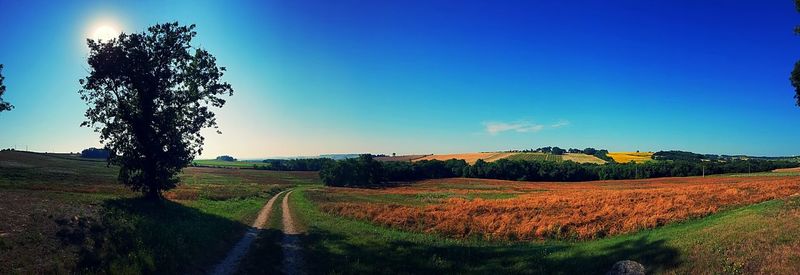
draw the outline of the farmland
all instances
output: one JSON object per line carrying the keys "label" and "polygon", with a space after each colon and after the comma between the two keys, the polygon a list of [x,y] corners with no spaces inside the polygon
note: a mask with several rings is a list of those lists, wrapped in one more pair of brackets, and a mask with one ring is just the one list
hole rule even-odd
{"label": "farmland", "polygon": [[[297,212],[309,229],[305,243],[309,258],[317,264],[308,267],[313,271],[353,274],[374,272],[405,273],[569,273],[601,274],[618,259],[631,259],[643,263],[650,273],[682,274],[699,272],[791,274],[800,264],[800,199],[797,195],[797,177],[776,177],[769,178],[673,179],[565,184],[561,183],[526,183],[480,180],[432,180],[413,185],[379,190],[346,189],[342,188],[304,189],[295,195]],[[547,212],[525,207],[525,201],[557,193],[564,194],[546,202],[556,206],[538,205],[565,218],[599,226],[585,226],[588,231],[570,230],[582,228],[575,223],[566,223],[564,229],[537,236],[514,233],[519,219],[536,224],[535,218],[527,214]],[[617,202],[614,197],[587,198],[597,205],[608,204],[612,207],[567,207],[582,200],[570,200],[569,195],[577,196],[605,192],[623,197]],[[629,211],[613,209],[612,205],[633,199]],[[746,198],[755,191],[772,193],[756,198]],[[636,225],[619,218],[619,213],[631,218]],[[581,237],[580,232],[605,232]],[[688,199],[704,199],[698,203],[687,202]],[[663,210],[653,209],[656,205],[667,206]],[[602,231],[602,224],[615,224]],[[743,201],[731,201],[730,194]],[[685,191],[699,187],[699,192]],[[489,228],[496,230],[475,234]],[[634,230],[624,231],[630,224]],[[720,191],[732,193],[714,195]],[[679,203],[691,203],[687,208]],[[654,218],[644,216],[655,213]]]}
{"label": "farmland", "polygon": [[[705,216],[730,207],[751,204],[775,198],[783,198],[800,193],[799,177],[753,177],[745,179],[731,177],[721,178],[676,178],[634,181],[611,181],[569,184],[557,183],[524,183],[494,180],[464,179],[429,180],[412,186],[383,190],[361,190],[356,192],[345,189],[335,189],[328,193],[322,208],[331,213],[366,220],[387,226],[443,235],[455,238],[477,237],[498,240],[589,239],[632,232],[659,226],[672,222]],[[368,199],[373,196],[398,198],[378,203]],[[357,202],[363,200],[369,203]]]}
{"label": "farmland", "polygon": [[192,164],[196,166],[209,167],[237,168],[252,168],[255,166],[267,166],[269,165],[261,161],[227,161],[208,159],[202,160],[195,160]]}
{"label": "farmland", "polygon": [[489,152],[484,153],[472,153],[454,154],[450,154],[430,155],[423,157],[414,159],[411,161],[434,160],[438,160],[442,161],[452,159],[461,159],[465,160],[468,164],[473,164],[479,159],[489,162],[505,158],[516,153]]}
{"label": "farmland", "polygon": [[507,159],[513,160],[544,161],[562,161],[563,159],[562,155],[558,155],[539,153],[519,153],[508,156]]}
{"label": "farmland", "polygon": [[[495,153],[476,153],[450,154],[419,156],[411,159],[411,161],[432,160],[438,160],[443,161],[451,159],[464,159],[468,164],[473,164],[479,159],[489,162],[496,161],[501,159],[520,160],[554,161],[557,162],[564,160],[568,160],[580,163],[592,163],[601,164],[607,162],[594,156],[577,153],[569,153],[561,155],[557,155],[545,153],[531,152],[525,152],[521,153],[515,152],[497,152]],[[382,158],[381,160],[391,160],[388,158]],[[406,159],[402,159],[404,162]]]}
{"label": "farmland", "polygon": [[[273,273],[281,271],[281,221],[286,214],[296,218],[307,273],[513,273],[602,273],[620,258],[638,260],[654,273],[691,273],[698,270],[751,273],[789,273],[800,264],[800,196],[796,170],[705,177],[563,183],[557,182],[528,182],[459,178],[437,179],[372,189],[324,187],[315,172],[290,172],[202,167],[188,167],[181,176],[182,184],[165,194],[164,206],[145,201],[115,182],[117,168],[95,161],[60,155],[2,151],[0,161],[0,210],[7,214],[0,218],[0,273],[96,272],[129,273],[207,273],[246,231],[268,199],[282,191],[290,209],[274,203],[266,227],[239,266],[242,273]],[[101,239],[114,240],[103,245]]]}
{"label": "farmland", "polygon": [[619,163],[627,163],[632,161],[639,163],[648,161],[652,160],[653,152],[611,152],[607,154],[607,155]]}
{"label": "farmland", "polygon": [[242,234],[267,199],[273,194],[293,186],[319,183],[314,172],[278,172],[234,169],[186,168],[180,186],[164,195],[170,199],[162,204],[146,201],[116,182],[117,167],[107,167],[105,161],[93,161],[60,155],[19,152],[0,152],[0,210],[3,214],[0,218],[0,273],[65,273],[71,271],[81,271],[123,273],[196,273],[205,271],[222,256]]}

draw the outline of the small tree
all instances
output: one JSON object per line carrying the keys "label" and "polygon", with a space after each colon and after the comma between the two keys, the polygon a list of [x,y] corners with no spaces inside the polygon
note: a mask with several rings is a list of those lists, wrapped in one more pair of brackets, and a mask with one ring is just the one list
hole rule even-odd
{"label": "small tree", "polygon": [[0,64],[0,112],[7,111],[8,111],[14,108],[14,106],[7,102],[3,101],[2,97],[6,91],[6,87],[3,83],[5,78],[4,78],[2,74],[3,64]]}
{"label": "small tree", "polygon": [[178,182],[177,174],[193,160],[195,155],[201,154],[204,138],[200,133],[201,129],[209,127],[217,128],[215,116],[209,107],[222,107],[225,103],[221,95],[232,95],[233,91],[229,84],[220,80],[226,68],[217,66],[215,57],[205,50],[193,47],[190,42],[196,35],[195,26],[180,26],[176,22],[152,26],[142,33],[120,34],[117,38],[106,41],[87,40],[89,48],[89,76],[80,80],[83,89],[78,92],[89,107],[85,114],[87,119],[81,126],[93,127],[109,152],[109,164],[120,165],[119,180],[136,191],[141,191],[149,198],[157,199],[161,197],[161,192],[175,187]]}

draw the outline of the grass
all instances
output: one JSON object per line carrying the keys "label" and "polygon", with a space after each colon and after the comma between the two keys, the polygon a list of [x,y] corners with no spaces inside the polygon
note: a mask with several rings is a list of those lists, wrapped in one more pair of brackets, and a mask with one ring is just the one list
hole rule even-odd
{"label": "grass", "polygon": [[[800,267],[800,197],[790,196],[750,205],[737,204],[703,217],[693,217],[654,228],[587,240],[551,239],[526,241],[483,238],[471,235],[461,238],[389,227],[322,211],[320,205],[339,202],[394,205],[418,208],[455,201],[472,202],[508,202],[528,196],[537,196],[563,189],[577,192],[590,189],[642,191],[664,187],[664,181],[686,181],[684,188],[690,191],[694,186],[690,182],[696,178],[593,182],[589,185],[582,183],[533,183],[469,179],[432,180],[389,189],[342,189],[322,187],[316,173],[263,171],[248,169],[187,168],[181,176],[183,184],[166,194],[170,199],[160,205],[145,201],[116,182],[116,169],[96,161],[87,161],[69,156],[34,154],[19,152],[0,152],[0,244],[0,273],[206,273],[239,238],[268,198],[281,190],[296,188],[290,200],[294,216],[307,233],[303,238],[307,271],[311,274],[361,274],[365,273],[436,274],[446,273],[471,274],[499,273],[546,274],[604,273],[616,260],[631,259],[643,263],[650,273],[686,274],[691,273],[748,274],[752,273],[791,274]],[[269,222],[242,263],[240,273],[275,274],[280,272],[281,208],[276,202]],[[724,181],[731,186],[754,180],[793,180],[796,171],[754,175],[727,175],[717,178],[698,179],[704,181]]]}
{"label": "grass", "polygon": [[245,168],[250,169],[255,167],[253,166],[264,167],[269,167],[270,164],[259,161],[225,161],[210,159],[204,160],[196,160],[192,163],[196,166],[207,167],[236,168]]}
{"label": "grass", "polygon": [[319,184],[315,173],[264,171],[244,169],[187,168],[181,176],[182,185],[164,194],[169,200],[159,204],[141,200],[139,196],[116,182],[117,169],[101,161],[92,161],[68,156],[19,152],[0,152],[0,210],[5,214],[0,217],[0,273],[180,273],[204,273],[220,259],[251,223],[267,199],[283,189],[302,184]]}
{"label": "grass", "polygon": [[559,162],[563,160],[563,155],[558,155],[539,153],[517,153],[506,158],[511,160],[515,160],[538,161],[552,161]]}
{"label": "grass", "polygon": [[727,273],[783,271],[789,273],[800,265],[798,258],[800,251],[791,249],[799,246],[800,202],[797,198],[785,200],[774,200],[718,213],[702,219],[694,219],[640,232],[595,240],[583,241],[497,242],[474,239],[451,239],[432,234],[417,233],[378,226],[367,222],[345,218],[320,211],[309,192],[317,192],[304,187],[294,193],[291,201],[296,213],[309,230],[304,240],[309,272],[344,274],[379,273],[426,274],[445,273],[593,274],[603,274],[615,261],[629,259],[641,262],[653,273],[695,273],[699,271]]}

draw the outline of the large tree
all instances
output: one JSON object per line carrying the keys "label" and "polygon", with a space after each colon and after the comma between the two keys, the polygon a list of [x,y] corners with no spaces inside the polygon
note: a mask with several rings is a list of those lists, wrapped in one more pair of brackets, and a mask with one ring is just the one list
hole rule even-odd
{"label": "large tree", "polygon": [[14,108],[14,106],[7,102],[3,101],[2,97],[6,91],[6,87],[3,83],[5,78],[4,78],[2,74],[3,64],[0,64],[0,112],[7,111],[8,111]]}
{"label": "large tree", "polygon": [[[792,85],[795,89],[795,96],[796,104],[800,107],[800,61],[797,61],[794,66],[794,68],[790,76],[790,80]],[[795,0],[795,6],[797,11],[800,12],[800,0]],[[796,26],[794,30],[796,35],[800,35],[800,26]]]}
{"label": "large tree", "polygon": [[220,80],[226,68],[217,66],[215,57],[205,50],[191,45],[192,40],[196,35],[195,26],[182,26],[175,22],[149,27],[146,32],[128,34],[122,33],[117,38],[106,41],[87,40],[89,51],[89,75],[80,81],[82,88],[78,93],[89,107],[85,114],[87,120],[80,125],[94,128],[100,135],[101,141],[109,152],[109,163],[120,166],[119,180],[134,190],[143,192],[148,198],[161,199],[162,191],[174,188],[178,182],[178,173],[192,161],[195,155],[202,153],[203,137],[200,133],[201,129],[210,127],[217,128],[216,119],[210,107],[221,107],[225,104],[224,95],[232,95],[233,91],[229,83]]}

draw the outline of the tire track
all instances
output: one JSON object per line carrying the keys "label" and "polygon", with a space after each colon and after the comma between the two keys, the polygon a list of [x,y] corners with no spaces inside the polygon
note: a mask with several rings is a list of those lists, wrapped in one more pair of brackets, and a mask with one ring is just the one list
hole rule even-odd
{"label": "tire track", "polygon": [[302,233],[296,226],[289,208],[288,200],[293,191],[289,191],[283,198],[282,205],[282,218],[284,235],[281,243],[283,255],[282,266],[282,270],[284,274],[306,274],[303,271],[303,260],[300,242],[300,234]]}
{"label": "tire track", "polygon": [[[215,275],[233,274],[237,269],[241,260],[247,253],[254,240],[256,239],[260,230],[264,228],[268,219],[273,206],[278,197],[288,191],[282,191],[271,198],[259,212],[257,217],[250,228],[246,232],[245,234],[227,254],[223,261],[216,265],[211,273]],[[286,200],[284,196],[284,205],[286,204]]]}

